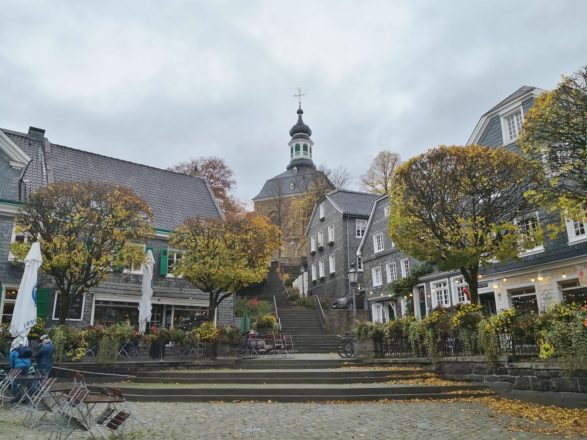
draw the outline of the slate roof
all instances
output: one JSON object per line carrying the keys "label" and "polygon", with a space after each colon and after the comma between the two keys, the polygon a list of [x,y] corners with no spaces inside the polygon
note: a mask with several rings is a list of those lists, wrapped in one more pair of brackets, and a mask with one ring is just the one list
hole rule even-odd
{"label": "slate roof", "polygon": [[21,133],[10,130],[1,129],[17,146],[31,158],[31,162],[29,164],[23,177],[26,182],[26,189],[31,192],[42,186],[47,185],[47,176],[43,156],[43,141],[39,139],[31,138],[26,134]]}
{"label": "slate roof", "polygon": [[[202,178],[178,173],[97,154],[52,143],[45,149],[48,173],[43,173],[43,167],[41,141],[37,141],[25,134],[4,130],[8,136],[32,158],[26,177],[30,172],[35,181],[35,189],[46,184],[50,181],[92,181],[109,183],[129,187],[150,206],[153,211],[155,228],[174,230],[188,218],[194,217],[207,218],[221,218],[222,214],[207,182]],[[39,172],[45,175],[45,179],[38,177]]]}
{"label": "slate roof", "polygon": [[[266,181],[260,192],[252,200],[258,200],[276,197],[282,197],[300,194],[305,191],[312,182],[312,175],[315,173],[320,172],[309,166],[299,166],[296,173],[293,168],[289,169],[282,173]],[[289,187],[291,183],[294,183],[293,187]]]}
{"label": "slate roof", "polygon": [[530,86],[522,86],[517,90],[493,107],[488,111],[482,115],[482,117],[487,115],[493,112],[501,107],[506,105],[514,101],[524,95],[538,88]]}
{"label": "slate roof", "polygon": [[374,204],[381,196],[374,194],[352,191],[339,189],[327,194],[326,197],[333,205],[333,206],[344,214],[369,217]]}

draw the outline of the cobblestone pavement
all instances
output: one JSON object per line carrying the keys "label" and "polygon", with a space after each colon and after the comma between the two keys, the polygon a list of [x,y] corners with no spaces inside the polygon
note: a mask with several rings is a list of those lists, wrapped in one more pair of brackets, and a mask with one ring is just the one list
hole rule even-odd
{"label": "cobblestone pavement", "polygon": [[[123,438],[138,439],[273,439],[422,439],[531,439],[535,440],[563,438],[533,433],[508,431],[508,425],[523,426],[525,422],[503,415],[497,415],[480,404],[468,402],[408,402],[333,404],[309,403],[128,403],[129,410],[141,421],[134,421],[133,430]],[[50,431],[42,431],[25,428],[20,422],[23,414],[14,412],[0,407],[0,438],[13,440],[22,439],[47,439]],[[75,439],[86,438],[78,432],[69,437]]]}

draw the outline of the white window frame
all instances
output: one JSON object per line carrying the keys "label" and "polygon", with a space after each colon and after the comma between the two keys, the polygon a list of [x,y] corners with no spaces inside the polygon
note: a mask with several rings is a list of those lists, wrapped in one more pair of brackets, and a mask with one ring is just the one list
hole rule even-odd
{"label": "white window frame", "polygon": [[[142,275],[142,262],[137,269],[132,267],[130,268],[124,267],[123,271],[122,272],[126,274]],[[142,246],[143,254],[145,254],[146,250],[146,244],[136,243],[128,243],[131,245],[136,245],[137,247]]]}
{"label": "white window frame", "polygon": [[[10,244],[16,242],[17,236],[22,236],[23,238],[23,243],[28,243],[30,238],[30,234],[23,232],[17,232],[17,225],[15,224],[14,223],[12,231]],[[21,261],[23,260],[19,260],[14,254],[12,254],[9,249],[8,256],[8,261]]]}
{"label": "white window frame", "polygon": [[[183,274],[175,275],[171,272],[173,272],[170,268],[170,267],[175,265],[176,264],[178,259],[176,255],[180,255],[183,256],[179,259],[183,258],[184,251],[179,250],[175,249],[168,249],[168,254],[167,258],[168,270],[166,276],[168,278],[183,278]],[[170,265],[170,261],[174,261],[172,265]]]}
{"label": "white window frame", "polygon": [[[565,218],[565,222],[567,231],[568,239],[568,243],[571,244],[581,243],[582,242],[587,241],[587,223],[586,218],[578,221],[567,218]],[[584,232],[581,234],[577,234],[577,229],[583,229]]]}
{"label": "white window frame", "polygon": [[316,281],[317,280],[317,276],[316,265],[313,263],[311,266],[311,279],[312,281]]}
{"label": "white window frame", "polygon": [[335,256],[336,255],[333,254],[329,255],[329,268],[330,274],[334,274],[335,272]]}
{"label": "white window frame", "polygon": [[[519,257],[523,257],[539,253],[544,252],[545,249],[543,244],[539,244],[533,248],[526,249],[522,251],[518,254]],[[523,222],[531,218],[531,217],[535,217],[536,221],[536,227],[539,228],[540,226],[540,218],[538,210],[527,215],[520,219],[514,219],[514,224],[519,225],[519,223]],[[523,236],[519,238],[523,241]]]}
{"label": "white window frame", "polygon": [[387,264],[386,262],[386,267],[387,283],[390,283],[397,280],[397,267],[396,262],[388,262]]}
{"label": "white window frame", "polygon": [[400,266],[401,270],[402,278],[404,278],[410,275],[410,266],[409,259],[407,258],[405,259],[401,259],[400,262]]}
{"label": "white window frame", "polygon": [[467,299],[467,295],[464,293],[464,289],[469,287],[468,285],[462,276],[459,276],[451,278],[452,290],[452,294],[453,304],[469,303],[471,302]]}
{"label": "white window frame", "polygon": [[316,252],[316,239],[313,235],[310,239],[310,252]]}
{"label": "white window frame", "polygon": [[323,231],[319,231],[317,234],[317,244],[319,249],[323,248],[324,244],[324,236]]}
{"label": "white window frame", "polygon": [[323,261],[322,259],[318,261],[318,274],[319,278],[324,278],[325,276],[325,270],[324,259]]}
{"label": "white window frame", "polygon": [[374,253],[384,252],[384,242],[383,233],[378,233],[374,235],[373,234],[373,239]]}
{"label": "white window frame", "polygon": [[390,213],[390,205],[388,205],[384,207],[384,217],[389,217]]}
{"label": "white window frame", "polygon": [[327,230],[328,232],[328,242],[330,243],[334,243],[334,225],[329,225]]}
{"label": "white window frame", "polygon": [[372,283],[373,287],[377,287],[382,285],[383,283],[381,266],[377,266],[372,268]]}
{"label": "white window frame", "polygon": [[[517,140],[522,129],[525,117],[522,105],[517,102],[514,106],[510,106],[502,111],[500,114],[500,120],[501,124],[503,145],[508,145],[513,143]],[[514,138],[510,137],[508,119],[518,113],[520,114],[520,120],[519,129]]]}
{"label": "white window frame", "polygon": [[356,232],[356,238],[362,238],[365,234],[366,230],[367,222],[366,220],[358,219],[355,220]]}
{"label": "white window frame", "polygon": [[363,272],[363,264],[362,257],[357,255],[356,266],[358,272]]}
{"label": "white window frame", "polygon": [[448,279],[436,280],[438,281],[431,282],[432,303],[434,308],[440,305],[442,307],[450,307],[450,302],[449,281]]}
{"label": "white window frame", "polygon": [[319,216],[320,220],[324,220],[325,216],[325,210],[324,203],[321,203],[319,206]]}
{"label": "white window frame", "polygon": [[[79,319],[75,318],[71,319],[66,317],[66,321],[74,322],[74,321],[78,322],[83,321],[84,316],[85,304],[86,300],[86,296],[84,293],[82,300],[81,315]],[[59,320],[59,316],[56,316],[57,302],[60,292],[56,291],[55,290],[54,297],[54,301],[52,315],[52,320]]]}

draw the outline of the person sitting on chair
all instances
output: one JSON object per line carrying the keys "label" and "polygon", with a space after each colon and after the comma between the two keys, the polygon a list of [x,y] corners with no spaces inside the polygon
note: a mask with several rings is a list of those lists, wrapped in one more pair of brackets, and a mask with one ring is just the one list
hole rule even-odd
{"label": "person sitting on chair", "polygon": [[[9,367],[12,369],[21,369],[20,375],[27,375],[32,364],[31,359],[32,355],[32,351],[23,339],[14,339],[9,357]],[[18,402],[22,396],[21,393],[19,380],[14,380],[11,385],[11,391],[13,395],[12,403]]]}
{"label": "person sitting on chair", "polygon": [[54,347],[52,342],[47,334],[40,336],[41,345],[37,352],[32,356],[36,359],[37,365],[37,369],[42,376],[48,377],[52,370]]}

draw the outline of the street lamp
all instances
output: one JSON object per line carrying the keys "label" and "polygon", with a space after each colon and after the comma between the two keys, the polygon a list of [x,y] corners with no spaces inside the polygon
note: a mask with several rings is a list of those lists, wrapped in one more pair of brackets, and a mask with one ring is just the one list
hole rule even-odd
{"label": "street lamp", "polygon": [[356,319],[356,299],[353,290],[353,285],[356,284],[358,277],[358,273],[354,266],[354,263],[352,263],[349,270],[348,269],[347,275],[350,285],[350,292],[352,296],[353,318],[354,322]]}

